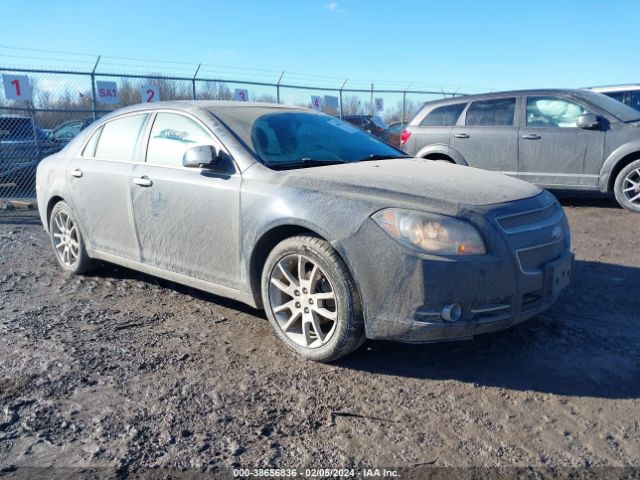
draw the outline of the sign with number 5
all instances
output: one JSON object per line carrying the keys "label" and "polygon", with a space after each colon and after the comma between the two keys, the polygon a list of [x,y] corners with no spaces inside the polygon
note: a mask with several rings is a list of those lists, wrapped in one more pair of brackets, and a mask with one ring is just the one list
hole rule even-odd
{"label": "sign with number 5", "polygon": [[380,112],[384,110],[384,105],[383,98],[375,98],[375,110],[378,112]]}
{"label": "sign with number 5", "polygon": [[14,75],[2,74],[3,80],[5,96],[7,100],[13,100],[32,101],[32,89],[27,75]]}
{"label": "sign with number 5", "polygon": [[141,99],[142,103],[151,103],[160,101],[160,94],[158,86],[149,85],[141,87],[140,93],[141,95]]}
{"label": "sign with number 5", "polygon": [[249,100],[248,91],[249,90],[243,89],[235,89],[234,92],[233,100],[238,101],[247,101]]}

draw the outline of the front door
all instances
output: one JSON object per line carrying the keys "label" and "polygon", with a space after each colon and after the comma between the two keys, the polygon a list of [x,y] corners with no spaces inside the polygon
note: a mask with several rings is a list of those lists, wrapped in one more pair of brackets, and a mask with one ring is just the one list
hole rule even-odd
{"label": "front door", "polygon": [[186,168],[181,165],[184,152],[191,147],[198,145],[212,145],[219,149],[223,147],[202,124],[193,118],[170,112],[160,112],[155,117],[148,142],[146,162],[135,166],[132,176],[131,192],[134,221],[141,250],[142,263],[237,289],[239,281],[239,204],[240,178],[228,157],[225,166],[214,171],[204,168]]}
{"label": "front door", "polygon": [[470,166],[490,170],[497,171],[511,175],[517,175],[518,152],[518,129],[514,124],[517,99],[513,97],[475,101],[471,103],[463,116],[462,125],[454,126],[451,131],[450,145],[462,155]]}
{"label": "front door", "polygon": [[526,107],[519,137],[519,178],[547,187],[593,187],[597,185],[599,171],[602,161],[604,142],[604,130],[586,130],[577,127],[577,119],[581,114],[590,113],[587,108],[572,99],[556,96],[527,96]]}
{"label": "front door", "polygon": [[139,250],[132,220],[130,194],[130,179],[139,151],[143,128],[148,115],[144,114],[134,114],[117,118],[105,124],[95,132],[79,157],[72,160],[66,172],[69,178],[70,201],[88,245],[93,249],[106,253],[133,260],[139,260]]}

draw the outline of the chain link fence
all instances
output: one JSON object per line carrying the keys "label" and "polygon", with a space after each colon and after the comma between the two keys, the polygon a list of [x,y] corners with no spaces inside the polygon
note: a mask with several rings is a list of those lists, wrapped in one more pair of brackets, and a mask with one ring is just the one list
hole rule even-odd
{"label": "chain link fence", "polygon": [[387,123],[401,122],[401,127],[412,118],[424,102],[448,96],[461,95],[456,92],[376,89],[374,85],[369,88],[349,88],[346,81],[339,86],[328,87],[301,85],[283,81],[283,76],[275,83],[241,80],[201,78],[197,69],[192,76],[171,76],[97,72],[97,62],[92,71],[76,71],[7,67],[0,66],[2,81],[0,88],[0,200],[13,199],[29,199],[35,197],[35,175],[38,162],[61,149],[84,128],[98,118],[116,109],[136,103],[186,99],[255,101],[288,104],[314,108],[351,121],[356,116],[377,116]]}

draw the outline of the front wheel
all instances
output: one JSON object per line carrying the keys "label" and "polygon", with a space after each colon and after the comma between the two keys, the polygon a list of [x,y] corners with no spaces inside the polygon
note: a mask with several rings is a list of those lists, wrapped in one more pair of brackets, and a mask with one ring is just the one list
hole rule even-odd
{"label": "front wheel", "polygon": [[617,202],[625,209],[635,212],[640,212],[640,160],[636,160],[621,170],[616,179],[614,187],[614,191]]}
{"label": "front wheel", "polygon": [[365,340],[361,302],[354,282],[345,264],[328,242],[313,236],[296,236],[285,240],[276,246],[267,258],[262,276],[262,299],[268,318],[279,338],[289,347],[307,359],[320,362],[333,361],[356,350]]}
{"label": "front wheel", "polygon": [[53,248],[58,262],[63,269],[74,274],[82,274],[94,268],[95,262],[87,254],[82,236],[79,229],[78,224],[74,215],[70,208],[64,201],[60,201],[53,208],[50,216],[49,225],[49,230]]}

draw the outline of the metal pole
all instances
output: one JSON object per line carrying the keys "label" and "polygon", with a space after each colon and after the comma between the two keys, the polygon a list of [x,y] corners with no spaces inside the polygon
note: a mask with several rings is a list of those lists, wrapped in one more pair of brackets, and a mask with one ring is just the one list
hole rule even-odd
{"label": "metal pole", "polygon": [[95,122],[96,118],[97,102],[96,98],[95,75],[96,70],[100,60],[101,56],[98,56],[91,73],[92,95],[92,101],[93,119]]}
{"label": "metal pole", "polygon": [[344,87],[346,84],[348,80],[349,79],[345,79],[339,90],[340,113],[340,117],[342,120],[343,116],[343,99],[342,95]]}
{"label": "metal pole", "polygon": [[371,101],[370,105],[371,109],[371,114],[372,116],[375,115],[375,108],[373,96],[374,96],[374,85],[372,82],[371,87]]}
{"label": "metal pole", "polygon": [[199,64],[192,78],[192,99],[195,100],[196,98],[196,77],[201,67],[201,64]]}
{"label": "metal pole", "polygon": [[280,100],[280,84],[285,72],[283,70],[280,76],[276,85],[276,90],[277,102],[278,104],[281,103]]}
{"label": "metal pole", "polygon": [[405,124],[406,104],[406,93],[409,88],[411,84],[408,84],[404,91],[403,90],[402,104],[401,125],[404,130]]}

